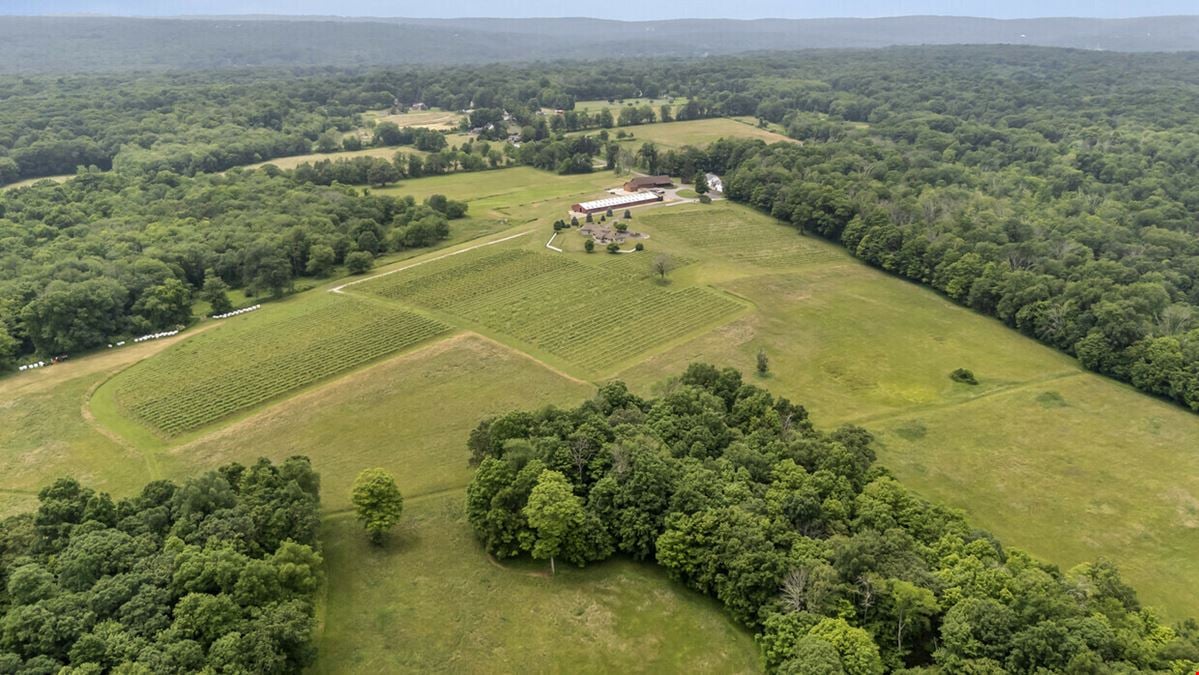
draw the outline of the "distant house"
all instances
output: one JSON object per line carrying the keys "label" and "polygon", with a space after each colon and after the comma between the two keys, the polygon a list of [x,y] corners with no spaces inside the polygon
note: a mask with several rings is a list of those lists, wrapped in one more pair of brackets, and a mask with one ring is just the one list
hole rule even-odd
{"label": "distant house", "polygon": [[624,208],[637,205],[663,201],[663,196],[649,192],[638,192],[633,194],[623,195],[573,204],[570,210],[574,212],[583,214],[601,212],[611,209]]}
{"label": "distant house", "polygon": [[415,102],[410,108],[411,111],[424,111],[428,110],[428,106],[422,102]]}
{"label": "distant house", "polygon": [[709,172],[705,174],[706,181],[711,191],[724,193],[722,179],[717,175]]}
{"label": "distant house", "polygon": [[629,192],[634,192],[651,188],[672,187],[673,183],[670,176],[660,175],[658,176],[641,176],[633,178],[624,184],[624,189]]}

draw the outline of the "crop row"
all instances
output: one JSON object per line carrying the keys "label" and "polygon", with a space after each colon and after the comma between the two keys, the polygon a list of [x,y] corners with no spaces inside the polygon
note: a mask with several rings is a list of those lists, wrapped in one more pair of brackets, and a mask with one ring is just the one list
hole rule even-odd
{"label": "crop row", "polygon": [[491,285],[480,281],[494,282],[533,277],[559,269],[556,260],[550,257],[517,250],[508,250],[485,256],[464,259],[451,266],[440,265],[436,267],[418,268],[375,280],[364,285],[362,290],[382,296],[435,308],[445,308],[492,289]]}
{"label": "crop row", "polygon": [[[207,425],[226,416],[395,351],[447,332],[449,328],[440,322],[400,310],[381,310],[342,298],[355,312],[333,307],[309,315],[308,332],[281,337],[276,330],[267,330],[276,341],[250,332],[235,334],[234,338],[212,342],[197,351],[172,360],[170,352],[146,364],[159,362],[145,372],[131,371],[131,377],[122,382],[116,393],[118,402],[130,415],[168,437]],[[209,362],[222,361],[236,365],[218,370],[194,367],[201,352],[208,352]]]}

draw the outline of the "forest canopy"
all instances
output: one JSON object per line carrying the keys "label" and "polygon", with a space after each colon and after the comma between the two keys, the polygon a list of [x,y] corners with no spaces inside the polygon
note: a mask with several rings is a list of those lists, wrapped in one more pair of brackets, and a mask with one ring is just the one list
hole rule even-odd
{"label": "forest canopy", "polygon": [[1061,571],[974,528],[959,513],[927,501],[904,488],[876,463],[869,433],[851,425],[826,433],[816,430],[803,407],[743,381],[738,371],[694,363],[652,400],[635,396],[620,381],[601,385],[595,397],[575,408],[519,411],[483,420],[469,438],[469,451],[478,468],[467,490],[467,516],[482,544],[497,558],[528,556],[584,565],[619,555],[658,562],[674,578],[720,601],[736,620],[756,632],[765,665],[770,672],[872,675],[884,672],[1024,673],[1067,672],[1192,672],[1199,664],[1199,625],[1192,620],[1170,628],[1141,603],[1110,562],[1100,561]]}
{"label": "forest canopy", "polygon": [[41,490],[37,512],[8,518],[0,524],[0,673],[53,673],[68,665],[72,673],[297,672],[313,662],[314,593],[321,581],[322,560],[317,550],[319,479],[306,458],[296,456],[276,465],[264,459],[248,467],[233,463],[180,484],[152,481],[136,496],[118,501],[66,477]]}

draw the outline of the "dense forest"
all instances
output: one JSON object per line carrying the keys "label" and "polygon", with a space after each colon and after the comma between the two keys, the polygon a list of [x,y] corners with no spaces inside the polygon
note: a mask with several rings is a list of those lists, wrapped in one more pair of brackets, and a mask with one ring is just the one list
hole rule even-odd
{"label": "dense forest", "polygon": [[148,174],[88,171],[61,185],[45,183],[8,192],[0,201],[0,365],[9,364],[19,354],[55,355],[99,346],[116,338],[189,324],[196,298],[228,305],[226,290],[232,286],[252,295],[280,295],[300,277],[322,277],[358,253],[371,257],[382,252],[430,245],[448,236],[448,218],[465,214],[465,204],[436,196],[423,205],[408,199],[369,195],[351,187],[314,185],[272,169],[186,176],[164,171]]}
{"label": "dense forest", "polygon": [[37,512],[11,517],[0,523],[0,673],[197,673],[296,673],[313,662],[314,595],[322,576],[322,560],[317,551],[319,479],[306,458],[296,457],[275,465],[264,459],[249,467],[232,464],[179,484],[160,480],[147,484],[138,496],[117,501],[65,477],[40,491]]}
{"label": "dense forest", "polygon": [[738,371],[694,363],[655,399],[640,399],[618,381],[601,386],[595,397],[576,408],[515,412],[483,420],[469,438],[470,459],[479,466],[467,492],[467,517],[488,551],[499,558],[522,556],[581,565],[619,555],[658,562],[676,579],[720,601],[733,617],[756,633],[765,666],[771,673],[877,675],[886,672],[1014,673],[1191,673],[1199,666],[1199,625],[1192,620],[1169,628],[1142,606],[1111,563],[1101,561],[1062,571],[1002,544],[957,514],[908,492],[875,463],[869,433],[851,425],[826,433],[815,430],[803,407],[743,381]]}
{"label": "dense forest", "polygon": [[[1199,57],[1192,53],[1131,55],[1019,47],[928,47],[862,51],[813,51],[693,60],[672,59],[344,71],[201,73],[123,78],[0,78],[0,175],[8,178],[75,171],[78,165],[112,166],[128,180],[153,181],[160,170],[185,175],[307,150],[362,124],[362,111],[417,102],[452,110],[471,109],[465,126],[484,128],[507,115],[511,125],[493,126],[494,139],[407,155],[401,162],[314,163],[287,176],[300,183],[375,182],[457,170],[479,170],[520,163],[563,173],[591,170],[597,155],[618,168],[633,162],[608,136],[609,129],[658,119],[750,114],[780,127],[800,144],[720,143],[713,148],[664,152],[647,146],[634,157],[646,171],[691,176],[700,168],[727,175],[727,195],[843,245],[871,264],[927,285],[1079,358],[1084,365],[1199,411],[1199,132]],[[0,226],[21,235],[0,240],[10,279],[43,244],[29,232],[62,227],[21,203],[42,198],[18,192],[0,196]],[[49,272],[19,292],[1,292],[9,340],[21,351],[55,349],[14,317],[57,276]],[[577,101],[636,97],[681,99],[669,110],[624,106],[616,116],[574,111]],[[380,125],[370,142],[435,147],[431,135]],[[97,194],[67,186],[63,211],[95,219]],[[244,269],[217,270],[227,282],[250,283]],[[519,128],[520,149],[501,137]],[[590,138],[567,133],[596,129]],[[132,308],[137,288],[124,299]]]}

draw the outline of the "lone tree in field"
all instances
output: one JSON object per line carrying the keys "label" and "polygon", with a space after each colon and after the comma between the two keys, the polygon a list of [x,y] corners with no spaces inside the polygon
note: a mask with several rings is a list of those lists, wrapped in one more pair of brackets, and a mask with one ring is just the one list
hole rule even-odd
{"label": "lone tree in field", "polygon": [[587,253],[592,253],[595,248],[595,243],[593,239],[587,239],[584,244],[584,248]]}
{"label": "lone tree in field", "polygon": [[707,182],[706,174],[701,170],[696,173],[694,180],[694,191],[699,195],[703,195],[709,192],[709,186]]}
{"label": "lone tree in field", "polygon": [[572,216],[571,221],[570,223],[572,227],[579,227],[579,222],[577,217]]}
{"label": "lone tree in field", "polygon": [[651,264],[651,272],[659,277],[660,281],[665,281],[668,274],[673,268],[673,262],[669,256],[664,254],[660,254],[654,258]]}
{"label": "lone tree in field", "polygon": [[631,210],[627,209],[624,212],[623,217],[625,220],[632,219],[632,217]]}
{"label": "lone tree in field", "polygon": [[558,471],[544,470],[539,476],[536,484],[532,490],[523,511],[529,525],[536,533],[537,537],[531,552],[535,559],[549,559],[552,575],[556,574],[555,558],[561,551],[568,533],[584,525],[585,517],[581,500],[574,494],[565,476]]}
{"label": "lone tree in field", "polygon": [[757,353],[756,358],[756,368],[759,375],[765,376],[769,371],[769,360],[765,351],[764,348],[760,348]]}
{"label": "lone tree in field", "polygon": [[367,531],[371,542],[378,547],[382,545],[384,535],[398,523],[403,509],[403,498],[391,474],[380,468],[365,469],[356,477],[352,492],[352,500],[357,516]]}

